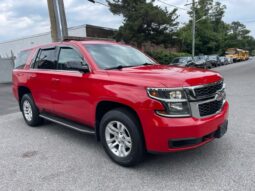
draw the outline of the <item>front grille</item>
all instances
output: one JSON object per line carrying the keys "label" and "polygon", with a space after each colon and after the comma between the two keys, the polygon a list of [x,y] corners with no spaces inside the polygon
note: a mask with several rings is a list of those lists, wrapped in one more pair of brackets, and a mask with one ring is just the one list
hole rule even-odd
{"label": "front grille", "polygon": [[216,113],[222,108],[224,100],[223,102],[223,100],[219,101],[216,100],[214,101],[202,104],[199,105],[199,108],[200,116],[203,117],[215,114]]}
{"label": "front grille", "polygon": [[202,87],[196,88],[194,90],[196,98],[197,97],[203,97],[210,96],[214,94],[218,91],[222,89],[223,87],[223,81],[221,81],[215,84]]}

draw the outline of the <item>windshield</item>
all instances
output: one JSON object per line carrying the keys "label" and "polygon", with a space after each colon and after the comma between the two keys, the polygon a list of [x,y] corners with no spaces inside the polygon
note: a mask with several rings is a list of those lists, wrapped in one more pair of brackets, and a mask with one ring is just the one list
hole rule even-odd
{"label": "windshield", "polygon": [[236,50],[234,49],[230,49],[226,51],[226,53],[227,55],[236,54]]}
{"label": "windshield", "polygon": [[173,63],[175,64],[179,63],[183,63],[187,61],[186,60],[185,58],[176,58],[178,59],[174,59]]}
{"label": "windshield", "polygon": [[110,69],[126,67],[131,67],[144,65],[149,64],[154,64],[154,61],[138,50],[129,46],[114,44],[92,44],[88,45],[84,45],[85,47],[89,52],[98,66],[102,69]]}
{"label": "windshield", "polygon": [[215,55],[211,55],[210,57],[209,55],[209,59],[217,59],[217,56]]}
{"label": "windshield", "polygon": [[194,61],[199,61],[203,58],[198,57],[194,57]]}

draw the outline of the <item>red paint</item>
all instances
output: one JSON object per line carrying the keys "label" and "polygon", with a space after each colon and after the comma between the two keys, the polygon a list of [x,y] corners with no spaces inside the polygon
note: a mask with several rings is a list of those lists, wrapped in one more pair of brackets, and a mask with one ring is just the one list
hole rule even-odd
{"label": "red paint", "polygon": [[169,149],[168,144],[168,139],[189,138],[199,138],[217,130],[219,126],[228,118],[228,103],[226,102],[221,112],[218,114],[208,118],[198,119],[192,117],[188,118],[167,118],[158,116],[154,111],[163,109],[162,104],[158,101],[149,98],[146,92],[146,87],[165,87],[169,88],[194,86],[211,83],[218,81],[223,78],[218,73],[206,70],[158,65],[127,68],[120,70],[100,70],[82,44],[114,43],[113,42],[95,41],[88,41],[82,42],[70,41],[72,42],[55,43],[51,46],[66,45],[71,45],[76,47],[80,51],[91,68],[91,72],[86,74],[79,72],[68,72],[31,69],[30,65],[38,47],[34,48],[30,56],[24,69],[15,69],[13,72],[13,92],[18,101],[19,100],[18,89],[19,86],[27,87],[31,92],[37,106],[41,111],[45,110],[66,118],[94,127],[95,127],[95,116],[97,104],[103,101],[113,101],[127,106],[133,109],[137,114],[140,119],[145,139],[147,150],[159,152],[170,152],[184,150],[194,148],[202,145],[212,140],[208,140],[201,144],[191,147],[176,149]]}

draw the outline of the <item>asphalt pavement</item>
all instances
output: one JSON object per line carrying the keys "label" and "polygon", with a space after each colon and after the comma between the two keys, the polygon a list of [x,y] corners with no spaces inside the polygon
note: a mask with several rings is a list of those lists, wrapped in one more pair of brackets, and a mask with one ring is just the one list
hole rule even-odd
{"label": "asphalt pavement", "polygon": [[0,116],[16,112],[20,111],[19,110],[18,105],[16,99],[13,97],[12,92],[12,87],[10,83],[6,83],[4,84],[0,84]]}
{"label": "asphalt pavement", "polygon": [[[73,190],[77,191],[82,190],[109,190],[113,191],[122,190],[179,190],[201,190],[205,191],[220,190],[255,191],[255,128],[254,124],[255,114],[255,59],[246,62],[225,66],[215,69],[224,76],[227,87],[227,95],[230,105],[229,129],[227,133],[222,139],[216,140],[202,147],[195,150],[164,155],[149,155],[143,163],[133,168],[123,168],[111,162],[104,152],[100,144],[96,142],[93,136],[84,135],[52,123],[47,123],[38,128],[30,128],[24,122],[20,113],[14,113],[0,116],[0,190],[27,191]],[[1,104],[6,102],[0,97]]]}

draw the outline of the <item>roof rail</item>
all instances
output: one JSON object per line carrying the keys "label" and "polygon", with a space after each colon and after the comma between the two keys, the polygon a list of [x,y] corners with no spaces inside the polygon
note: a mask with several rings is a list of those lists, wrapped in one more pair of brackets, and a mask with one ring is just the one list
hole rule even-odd
{"label": "roof rail", "polygon": [[84,37],[70,36],[64,36],[63,39],[63,41],[72,41],[70,40],[78,41],[82,41],[97,40],[112,41],[116,41],[114,39],[106,38],[89,37]]}

